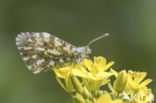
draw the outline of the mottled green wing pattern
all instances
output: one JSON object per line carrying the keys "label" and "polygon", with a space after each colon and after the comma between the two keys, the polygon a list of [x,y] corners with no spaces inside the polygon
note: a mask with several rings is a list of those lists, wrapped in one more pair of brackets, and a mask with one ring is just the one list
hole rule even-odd
{"label": "mottled green wing pattern", "polygon": [[51,69],[58,68],[75,63],[77,58],[78,58],[78,53],[76,49],[76,47],[69,43],[64,41],[53,35],[51,35],[45,32],[35,32],[37,33],[31,32],[33,33],[27,32],[23,32],[16,37],[16,44],[25,63],[29,70],[36,74],[42,71],[45,71]]}

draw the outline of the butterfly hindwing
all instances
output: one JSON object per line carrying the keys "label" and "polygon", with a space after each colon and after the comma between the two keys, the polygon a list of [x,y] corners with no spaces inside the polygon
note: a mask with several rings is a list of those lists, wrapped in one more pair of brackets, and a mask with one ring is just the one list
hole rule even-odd
{"label": "butterfly hindwing", "polygon": [[16,39],[16,44],[25,63],[29,70],[30,70],[34,73],[38,73],[42,71],[55,68],[59,68],[72,63],[75,62],[76,58],[78,58],[78,53],[76,49],[76,47],[71,44],[60,39],[53,35],[51,35],[45,32],[40,32],[32,33],[28,32],[24,32],[20,34],[19,34]]}

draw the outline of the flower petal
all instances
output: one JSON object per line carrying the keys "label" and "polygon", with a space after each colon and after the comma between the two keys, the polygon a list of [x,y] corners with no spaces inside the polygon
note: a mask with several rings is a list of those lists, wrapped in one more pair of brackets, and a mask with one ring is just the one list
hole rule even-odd
{"label": "flower petal", "polygon": [[71,69],[70,67],[63,67],[65,68],[55,69],[54,70],[55,74],[60,78],[68,78],[68,77],[71,72],[70,68]]}
{"label": "flower petal", "polygon": [[114,61],[111,62],[110,62],[104,67],[104,71],[105,71],[111,67],[114,63]]}
{"label": "flower petal", "polygon": [[98,73],[96,76],[96,78],[103,79],[105,79],[113,75],[113,73],[105,72],[100,72],[102,73]]}
{"label": "flower petal", "polygon": [[94,72],[93,66],[93,62],[91,60],[85,59],[84,60],[84,64],[87,69],[91,72]]}
{"label": "flower petal", "polygon": [[110,95],[107,93],[104,94],[97,99],[96,103],[111,103],[112,99]]}
{"label": "flower petal", "polygon": [[118,71],[117,73],[114,69],[110,68],[112,69],[110,70],[115,76],[116,78],[118,75]]}
{"label": "flower petal", "polygon": [[138,83],[139,83],[146,77],[147,73],[145,72],[140,72],[142,73],[137,72],[140,73],[135,77],[134,81]]}
{"label": "flower petal", "polygon": [[151,81],[152,83],[152,79],[147,79],[141,83],[140,86],[140,87],[144,87],[150,83]]}
{"label": "flower petal", "polygon": [[72,70],[72,74],[80,77],[87,78],[88,78],[89,75],[89,71],[88,73],[84,68],[80,68],[78,69],[74,69]]}
{"label": "flower petal", "polygon": [[94,63],[99,65],[104,66],[106,65],[106,59],[100,56],[98,57],[94,57]]}
{"label": "flower petal", "polygon": [[123,103],[122,100],[118,99],[111,102],[112,103]]}

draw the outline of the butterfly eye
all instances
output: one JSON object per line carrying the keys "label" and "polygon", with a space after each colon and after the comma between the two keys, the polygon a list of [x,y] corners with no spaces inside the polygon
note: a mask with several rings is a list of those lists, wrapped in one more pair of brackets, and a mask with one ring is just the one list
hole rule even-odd
{"label": "butterfly eye", "polygon": [[91,50],[87,45],[84,50],[84,54],[91,54]]}

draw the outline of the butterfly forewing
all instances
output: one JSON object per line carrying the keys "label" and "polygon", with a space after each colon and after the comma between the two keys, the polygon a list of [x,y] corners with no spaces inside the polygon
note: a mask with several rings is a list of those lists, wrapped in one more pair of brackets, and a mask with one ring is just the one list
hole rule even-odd
{"label": "butterfly forewing", "polygon": [[69,65],[75,62],[76,58],[78,58],[78,53],[76,49],[76,47],[69,43],[64,41],[53,35],[51,35],[45,32],[32,33],[28,32],[24,32],[20,34],[19,34],[16,39],[16,44],[24,61],[29,70],[30,70],[34,73],[39,73],[39,72],[51,69],[58,68],[62,67],[66,65]]}

